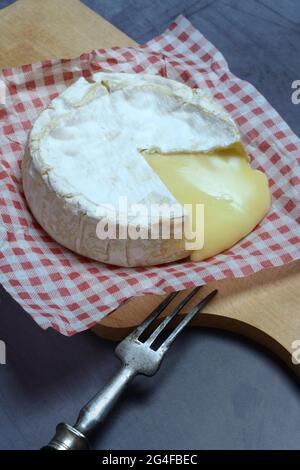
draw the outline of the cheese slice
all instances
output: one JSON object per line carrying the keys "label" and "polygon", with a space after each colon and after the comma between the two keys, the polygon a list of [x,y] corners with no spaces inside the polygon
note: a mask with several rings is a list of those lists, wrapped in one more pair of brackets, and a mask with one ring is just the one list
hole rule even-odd
{"label": "cheese slice", "polygon": [[[91,83],[82,78],[51,102],[50,106],[42,112],[32,128],[23,162],[23,186],[28,203],[37,220],[54,239],[71,250],[99,261],[124,266],[145,266],[173,261],[189,256],[195,261],[207,258],[231,246],[251,231],[267,212],[270,202],[268,186],[265,175],[251,168],[242,146],[236,125],[211,97],[177,82],[156,76],[130,74],[96,73]],[[187,231],[196,231],[194,212],[197,204],[204,204],[204,245],[191,252],[186,237]],[[159,218],[153,216],[153,206],[160,206]],[[134,209],[138,205],[144,209],[137,215]],[[108,226],[116,229],[106,231]],[[160,235],[165,232],[167,237]]]}

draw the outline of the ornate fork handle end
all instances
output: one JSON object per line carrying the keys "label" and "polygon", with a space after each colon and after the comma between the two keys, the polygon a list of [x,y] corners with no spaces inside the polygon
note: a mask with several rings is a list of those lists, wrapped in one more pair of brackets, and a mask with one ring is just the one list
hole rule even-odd
{"label": "ornate fork handle end", "polygon": [[56,433],[47,446],[43,447],[42,450],[89,450],[90,446],[86,436],[76,429],[68,424],[60,423],[56,429]]}

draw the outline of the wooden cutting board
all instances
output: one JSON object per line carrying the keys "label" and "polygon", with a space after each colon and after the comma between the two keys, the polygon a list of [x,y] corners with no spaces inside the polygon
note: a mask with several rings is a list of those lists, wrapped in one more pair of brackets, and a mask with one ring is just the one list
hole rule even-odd
{"label": "wooden cutting board", "polygon": [[[296,262],[280,268],[266,270],[246,278],[220,281],[205,287],[201,290],[195,302],[207,292],[214,288],[219,288],[219,294],[207,307],[204,313],[194,320],[193,325],[226,329],[249,337],[268,347],[282,358],[300,375],[300,366],[292,364],[293,342],[300,339],[300,263]],[[0,67],[15,66],[54,57],[74,57],[82,53],[96,48],[117,46],[132,46],[135,42],[76,0],[20,0],[0,12]],[[93,330],[105,339],[119,340],[134,327],[164,298],[156,295],[148,295],[130,301],[119,308],[97,326]]]}

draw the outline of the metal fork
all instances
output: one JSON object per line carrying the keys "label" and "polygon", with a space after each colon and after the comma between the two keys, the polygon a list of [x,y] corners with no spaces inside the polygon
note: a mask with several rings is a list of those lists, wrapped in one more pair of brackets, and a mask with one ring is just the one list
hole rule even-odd
{"label": "metal fork", "polygon": [[74,426],[62,423],[57,426],[55,435],[44,450],[86,450],[90,449],[89,439],[91,435],[104,420],[126,387],[136,375],[141,374],[148,376],[152,376],[157,372],[166,353],[171,345],[182,330],[206,305],[216,294],[217,290],[212,291],[193,308],[177,325],[157,349],[153,348],[154,342],[165,330],[167,326],[201,288],[197,287],[180,302],[149,335],[146,334],[150,326],[176,296],[178,292],[172,293],[162,301],[144,321],[140,326],[119,343],[115,351],[116,355],[122,362],[122,366],[107,385],[88,402],[81,410]]}

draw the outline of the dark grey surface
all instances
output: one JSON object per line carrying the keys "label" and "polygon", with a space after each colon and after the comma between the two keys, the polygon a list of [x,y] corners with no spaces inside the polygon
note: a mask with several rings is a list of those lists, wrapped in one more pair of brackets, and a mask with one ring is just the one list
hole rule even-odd
{"label": "dark grey surface", "polygon": [[[249,342],[228,334],[203,330],[190,330],[184,334],[170,352],[160,372],[152,379],[138,378],[98,436],[95,447],[101,449],[123,449],[130,448],[153,449],[255,449],[300,449],[300,437],[299,384],[276,358]],[[7,342],[7,365],[0,367],[0,449],[25,449],[38,448],[49,440],[57,423],[62,420],[72,423],[81,405],[102,385],[119,365],[113,354],[113,344],[99,339],[89,332],[67,339],[52,331],[42,331],[0,287],[0,339]],[[299,44],[300,34],[300,2],[296,0],[207,0],[203,1],[157,0],[142,1],[112,0],[88,0],[84,2],[140,43],[163,31],[177,14],[183,13],[222,51],[235,74],[252,82],[272,103],[296,132],[300,134],[300,106],[291,105],[291,81],[300,78]],[[0,0],[0,6],[13,2]]]}

